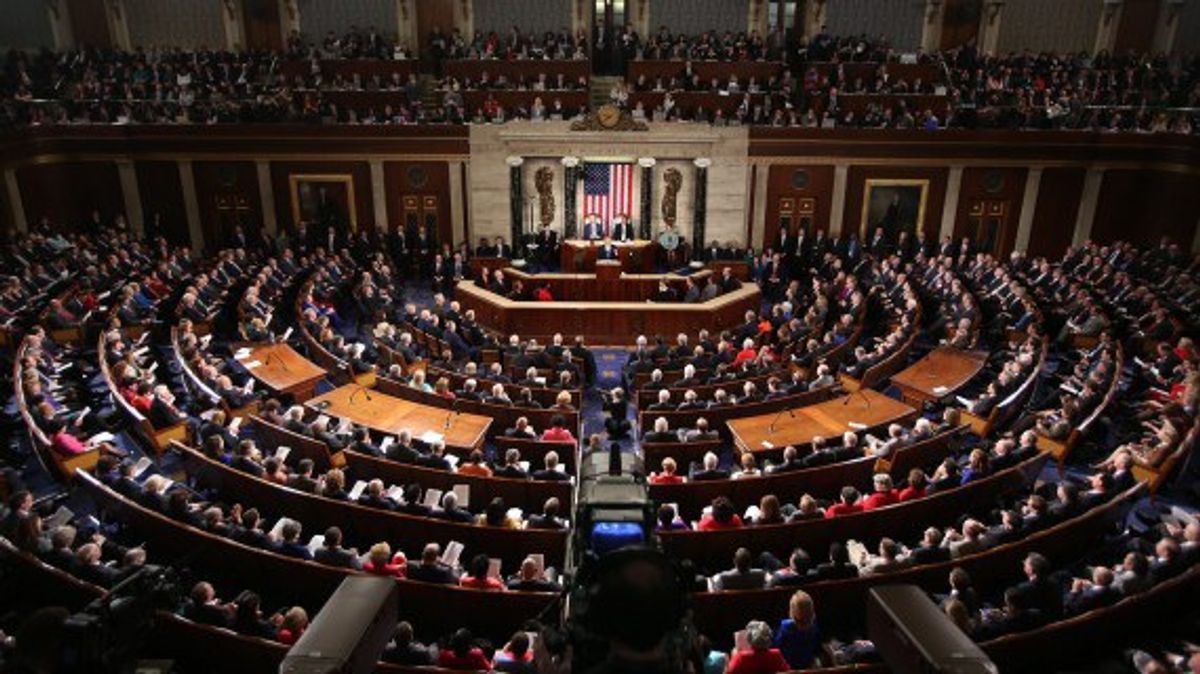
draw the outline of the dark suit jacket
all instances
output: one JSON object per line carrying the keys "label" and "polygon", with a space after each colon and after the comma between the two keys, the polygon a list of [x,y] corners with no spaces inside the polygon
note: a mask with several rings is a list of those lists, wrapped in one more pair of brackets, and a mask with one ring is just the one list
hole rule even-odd
{"label": "dark suit jacket", "polygon": [[336,548],[322,547],[313,554],[315,561],[325,564],[345,568],[359,568],[359,563],[357,557],[351,552],[339,546]]}

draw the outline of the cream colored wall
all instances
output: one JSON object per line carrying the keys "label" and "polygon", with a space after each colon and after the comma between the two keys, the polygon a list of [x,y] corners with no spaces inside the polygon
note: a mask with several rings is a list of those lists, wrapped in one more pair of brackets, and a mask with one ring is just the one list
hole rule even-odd
{"label": "cream colored wall", "polygon": [[[479,237],[509,234],[509,197],[507,156],[524,156],[523,182],[526,195],[535,195],[533,176],[541,165],[555,169],[555,230],[562,232],[563,168],[559,160],[564,156],[632,162],[643,156],[658,159],[654,169],[652,230],[656,232],[661,225],[662,176],[668,168],[678,168],[684,179],[677,200],[678,226],[685,237],[691,234],[696,169],[691,160],[702,156],[713,160],[708,170],[707,225],[708,237],[745,243],[748,196],[748,134],[746,128],[718,128],[680,124],[652,125],[647,132],[570,132],[570,122],[513,122],[503,125],[474,125],[470,132],[470,232],[473,242]],[[640,167],[635,182],[633,218],[640,220]]]}

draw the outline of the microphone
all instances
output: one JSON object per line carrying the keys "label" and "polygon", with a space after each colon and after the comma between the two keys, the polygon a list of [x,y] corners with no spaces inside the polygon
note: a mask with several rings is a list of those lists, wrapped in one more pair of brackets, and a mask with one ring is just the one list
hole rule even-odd
{"label": "microphone", "polygon": [[352,392],[348,399],[348,403],[352,404],[356,396],[361,392],[369,402],[372,398],[367,387],[360,384],[356,389],[356,390]]}
{"label": "microphone", "polygon": [[460,413],[458,406],[459,399],[456,397],[452,402],[448,410],[448,412],[444,422],[443,431],[448,430],[451,426],[453,417]]}
{"label": "microphone", "polygon": [[790,408],[784,408],[777,413],[768,427],[768,432],[773,434],[776,430],[777,422],[786,411],[790,418],[795,418],[794,410]]}

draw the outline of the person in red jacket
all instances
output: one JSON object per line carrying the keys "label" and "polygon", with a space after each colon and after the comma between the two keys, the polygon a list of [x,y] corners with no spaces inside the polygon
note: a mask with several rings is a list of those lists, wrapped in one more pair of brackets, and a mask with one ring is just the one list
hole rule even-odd
{"label": "person in red jacket", "polygon": [[500,579],[489,575],[490,561],[486,554],[478,554],[472,558],[468,568],[469,575],[465,575],[459,580],[462,587],[484,590],[504,590],[505,586]]}
{"label": "person in red jacket", "polygon": [[407,559],[403,552],[399,550],[393,557],[389,543],[381,542],[372,546],[368,554],[368,559],[363,565],[363,571],[371,574],[401,578],[405,578],[407,567]]}
{"label": "person in red jacket", "polygon": [[830,506],[825,511],[825,517],[830,518],[842,515],[860,512],[863,510],[858,490],[851,486],[846,486],[841,489],[840,502]]}
{"label": "person in red jacket", "polygon": [[894,504],[898,502],[898,494],[894,488],[890,475],[884,473],[880,473],[873,476],[874,492],[863,500],[862,505],[862,510],[870,510]]}
{"label": "person in red jacket", "polygon": [[732,653],[726,674],[771,674],[790,671],[792,668],[778,649],[772,647],[773,633],[768,625],[761,621],[751,621],[746,628],[746,641],[749,647],[737,649]]}
{"label": "person in red jacket", "polygon": [[473,645],[473,636],[467,628],[459,628],[451,638],[448,648],[441,651],[438,658],[437,665],[444,668],[463,670],[486,671],[491,670],[491,664],[479,647]]}
{"label": "person in red jacket", "polygon": [[897,498],[898,502],[903,502],[923,498],[926,493],[927,478],[924,472],[919,468],[913,468],[910,471],[907,481],[907,486],[899,491]]}
{"label": "person in red jacket", "polygon": [[743,523],[740,517],[736,514],[734,506],[731,500],[724,496],[718,496],[711,505],[711,511],[703,516],[696,527],[698,531],[709,531],[741,528]]}

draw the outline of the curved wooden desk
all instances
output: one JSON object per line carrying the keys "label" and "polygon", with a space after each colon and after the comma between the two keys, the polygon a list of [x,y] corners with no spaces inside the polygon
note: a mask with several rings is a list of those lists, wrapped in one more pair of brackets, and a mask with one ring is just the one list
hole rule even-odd
{"label": "curved wooden desk", "polygon": [[[629,345],[637,335],[672,335],[682,332],[693,334],[702,328],[714,330],[741,324],[747,310],[759,310],[762,294],[757,286],[748,284],[737,290],[705,303],[694,304],[674,303],[579,301],[531,302],[513,301],[480,288],[467,280],[459,283],[455,297],[465,310],[474,310],[478,323],[503,333],[543,339],[555,333],[587,335],[590,343]],[[580,275],[581,282],[590,279],[595,282],[590,275]]]}

